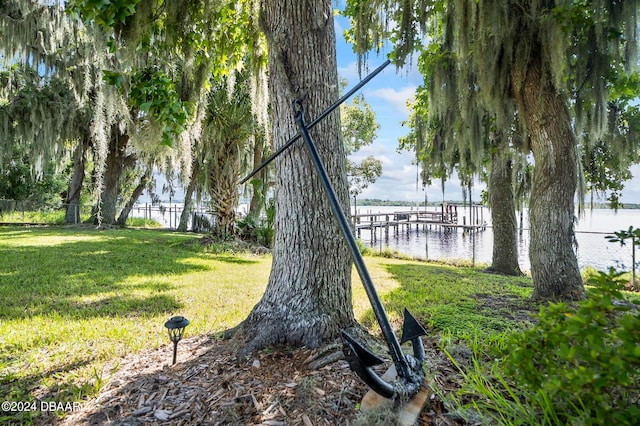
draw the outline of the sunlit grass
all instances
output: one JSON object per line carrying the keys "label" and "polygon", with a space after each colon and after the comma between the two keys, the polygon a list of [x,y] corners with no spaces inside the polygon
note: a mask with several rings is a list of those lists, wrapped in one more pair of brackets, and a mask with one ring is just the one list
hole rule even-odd
{"label": "sunlit grass", "polygon": [[[387,259],[380,257],[370,257],[366,256],[365,262],[375,287],[380,296],[400,288],[400,284],[388,271],[384,265],[406,263],[406,261],[401,261],[393,259]],[[372,316],[371,306],[357,271],[354,266],[352,274],[352,287],[354,314],[357,320],[361,323],[366,318]]]}
{"label": "sunlit grass", "polygon": [[[48,211],[21,211],[5,212],[0,215],[0,222],[11,223],[35,223],[58,224],[64,223],[65,212],[62,210],[50,210]],[[85,220],[88,216],[84,218]]]}
{"label": "sunlit grass", "polygon": [[[531,277],[507,277],[484,273],[481,269],[377,257],[373,257],[366,260],[375,270],[374,282],[390,318],[396,327],[400,328],[404,308],[409,309],[415,317],[439,333],[453,333],[461,337],[474,335],[479,331],[485,333],[501,332],[518,325],[508,318],[514,314],[508,310],[514,305],[526,309],[530,303],[529,298],[532,291]],[[354,305],[357,313],[361,303],[363,307],[369,306],[364,294],[358,289],[362,287],[354,278]],[[364,309],[358,319],[369,327],[376,328],[372,311]],[[487,306],[484,302],[494,300],[509,300],[509,306],[499,308]]]}
{"label": "sunlit grass", "polygon": [[[197,235],[157,230],[97,230],[88,228],[0,227],[0,387],[0,393],[16,400],[55,395],[55,400],[78,400],[95,394],[109,374],[106,365],[115,365],[122,356],[169,342],[163,323],[173,315],[183,315],[191,321],[186,335],[215,334],[235,326],[246,317],[265,290],[271,266],[271,257],[234,253],[220,249],[206,251],[194,242]],[[530,293],[530,278],[508,278],[484,274],[475,269],[380,257],[366,257],[366,264],[395,328],[400,329],[403,309],[408,308],[426,325],[437,332],[460,335],[476,329],[492,331],[507,324],[494,313],[487,311],[476,298],[480,294],[510,295],[523,301]],[[377,328],[365,291],[354,268],[353,277],[353,301],[355,318],[375,332]]]}
{"label": "sunlit grass", "polygon": [[57,400],[81,399],[100,389],[93,387],[104,373],[103,368],[108,362],[144,348],[156,347],[168,341],[163,324],[171,315],[185,315],[191,322],[186,335],[220,332],[239,323],[259,299],[267,283],[271,257],[239,254],[208,254],[188,243],[198,236],[171,232],[139,230],[113,230],[103,231],[59,228],[0,228],[0,373],[0,393],[18,399],[55,394]]}

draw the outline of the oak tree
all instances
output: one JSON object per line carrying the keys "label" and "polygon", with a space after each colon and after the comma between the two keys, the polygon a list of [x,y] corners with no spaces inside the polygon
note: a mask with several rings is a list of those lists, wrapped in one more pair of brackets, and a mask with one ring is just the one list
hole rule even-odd
{"label": "oak tree", "polygon": [[582,299],[584,291],[574,248],[575,197],[579,175],[577,146],[579,141],[591,143],[607,131],[608,102],[616,85],[637,67],[638,23],[638,2],[593,0],[581,1],[559,0],[525,1],[516,0],[442,1],[411,1],[391,2],[372,0],[356,0],[348,3],[347,11],[356,21],[352,36],[362,53],[379,45],[388,37],[394,42],[396,59],[401,64],[416,47],[434,42],[447,48],[445,52],[426,49],[426,55],[440,55],[442,69],[455,69],[449,80],[443,72],[444,83],[457,86],[461,100],[468,93],[477,91],[477,105],[491,113],[500,128],[512,118],[505,113],[504,103],[513,103],[519,118],[526,130],[526,142],[534,157],[530,210],[531,234],[530,259],[536,299]]}

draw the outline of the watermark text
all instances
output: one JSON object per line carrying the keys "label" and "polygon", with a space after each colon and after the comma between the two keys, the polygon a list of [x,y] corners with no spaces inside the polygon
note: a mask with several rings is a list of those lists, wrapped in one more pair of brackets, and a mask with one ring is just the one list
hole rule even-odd
{"label": "watermark text", "polygon": [[0,405],[1,411],[6,412],[34,412],[38,411],[43,412],[69,412],[78,411],[82,408],[82,404],[78,402],[49,401],[38,400],[32,401],[3,401]]}

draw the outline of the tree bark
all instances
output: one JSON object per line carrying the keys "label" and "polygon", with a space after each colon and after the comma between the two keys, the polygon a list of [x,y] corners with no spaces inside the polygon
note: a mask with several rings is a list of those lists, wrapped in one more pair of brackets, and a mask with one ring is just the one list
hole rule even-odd
{"label": "tree bark", "polygon": [[[249,207],[248,215],[255,217],[259,217],[264,203],[264,193],[267,185],[266,178],[266,173],[263,169],[256,178],[255,176],[250,182],[252,186],[252,194]],[[253,154],[253,167],[254,169],[262,163],[263,159],[263,142],[256,136]]]}
{"label": "tree bark", "polygon": [[[248,339],[243,353],[274,344],[315,347],[338,336],[339,330],[355,323],[351,301],[351,261],[347,245],[339,229],[326,196],[304,145],[299,142],[275,160],[276,228],[272,270],[265,294],[241,326]],[[338,86],[333,15],[331,1],[295,0],[261,1],[261,23],[268,41],[272,133],[276,150],[299,131],[294,120],[292,101],[297,98],[303,98],[308,122],[338,98]],[[336,111],[315,127],[311,133],[345,210],[348,211],[348,194],[344,150],[341,138],[339,112]]]}
{"label": "tree bark", "polygon": [[117,210],[120,193],[120,177],[127,166],[135,163],[135,158],[126,154],[126,150],[129,139],[127,134],[122,135],[114,125],[111,134],[109,149],[106,161],[103,184],[100,200],[99,199],[100,207],[101,223],[108,225],[116,225],[116,220]]}
{"label": "tree bark", "polygon": [[89,138],[82,138],[76,149],[74,157],[74,165],[71,180],[68,187],[67,196],[65,202],[66,207],[65,218],[65,224],[76,224],[80,222],[80,200],[81,192],[85,177],[86,161],[86,155],[89,145]]}
{"label": "tree bark", "polygon": [[514,69],[514,93],[525,121],[535,163],[530,204],[530,217],[531,231],[530,256],[532,277],[534,282],[533,298],[547,300],[576,300],[584,297],[584,290],[574,248],[574,199],[577,183],[576,139],[572,129],[570,116],[561,96],[552,84],[550,78],[542,72],[540,49],[533,48],[532,58],[523,75],[518,75],[518,70]]}
{"label": "tree bark", "polygon": [[179,223],[177,230],[183,232],[187,231],[188,222],[191,212],[193,205],[193,196],[198,180],[198,176],[200,173],[201,167],[200,165],[202,160],[198,159],[192,163],[192,171],[188,185],[185,193],[184,204]]}
{"label": "tree bark", "polygon": [[236,216],[235,209],[239,201],[238,185],[239,175],[241,168],[241,158],[242,142],[237,140],[224,140],[216,143],[211,147],[213,154],[209,160],[208,169],[208,178],[209,194],[211,198],[211,203],[215,221],[213,233],[224,238],[235,234],[235,220]]}
{"label": "tree bark", "polygon": [[512,161],[508,146],[503,145],[502,149],[498,149],[492,156],[491,168],[489,179],[489,205],[491,213],[493,228],[493,246],[492,263],[487,271],[513,276],[522,275],[518,261],[517,222],[515,211],[515,205],[513,189]]}
{"label": "tree bark", "polygon": [[133,207],[147,186],[151,178],[152,174],[152,167],[149,167],[140,179],[139,183],[133,191],[131,196],[125,205],[124,205],[116,222],[117,225],[124,227],[131,211]]}

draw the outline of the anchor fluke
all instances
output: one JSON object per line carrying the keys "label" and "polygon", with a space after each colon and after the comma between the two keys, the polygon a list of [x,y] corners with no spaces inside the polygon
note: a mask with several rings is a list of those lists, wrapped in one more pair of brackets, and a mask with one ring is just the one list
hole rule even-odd
{"label": "anchor fluke", "polygon": [[425,357],[424,347],[420,337],[428,334],[424,328],[406,308],[404,310],[404,321],[400,345],[410,340],[412,343],[413,353],[415,358],[420,362],[424,361]]}
{"label": "anchor fluke", "polygon": [[402,336],[400,342],[402,344],[408,341],[411,341],[422,336],[427,334],[426,330],[423,327],[405,307],[404,312],[404,322],[402,332]]}
{"label": "anchor fluke", "polygon": [[376,354],[363,345],[344,330],[342,332],[343,342],[349,346],[349,347],[359,359],[361,364],[366,367],[370,367],[381,364],[385,362],[385,360],[381,358]]}

